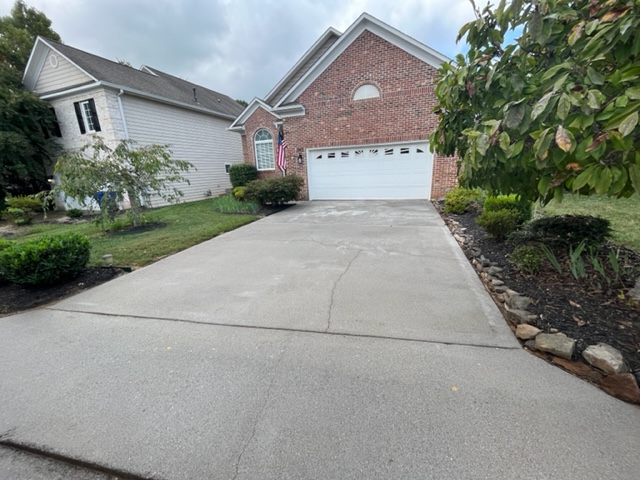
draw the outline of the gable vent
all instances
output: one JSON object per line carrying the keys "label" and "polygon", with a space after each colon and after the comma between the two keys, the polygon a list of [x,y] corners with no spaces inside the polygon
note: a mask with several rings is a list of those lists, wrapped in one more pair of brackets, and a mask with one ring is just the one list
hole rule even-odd
{"label": "gable vent", "polygon": [[353,96],[354,101],[380,97],[380,92],[375,86],[370,84],[365,84],[367,85],[363,85],[356,90]]}

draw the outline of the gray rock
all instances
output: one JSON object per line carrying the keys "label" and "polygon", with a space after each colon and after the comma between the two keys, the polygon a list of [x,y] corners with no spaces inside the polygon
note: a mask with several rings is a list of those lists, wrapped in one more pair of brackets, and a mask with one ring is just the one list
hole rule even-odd
{"label": "gray rock", "polygon": [[[515,318],[518,324],[529,323],[537,320],[538,319],[537,315],[531,313],[527,311],[518,309],[511,309],[505,303],[505,307],[508,312],[512,314]],[[500,287],[496,287],[496,291]]]}
{"label": "gray rock", "polygon": [[480,255],[480,261],[484,267],[491,267],[490,262],[487,258],[482,255],[481,257]]}
{"label": "gray rock", "polygon": [[541,331],[541,330],[532,325],[524,324],[519,324],[516,329],[516,334],[517,338],[524,340],[530,340],[535,338]]}
{"label": "gray rock", "polygon": [[477,247],[471,247],[469,250],[469,252],[471,256],[476,258],[481,257],[482,253],[481,254],[481,249]]}
{"label": "gray rock", "polygon": [[557,333],[560,331],[556,328],[551,328],[549,329],[550,333]]}
{"label": "gray rock", "polygon": [[599,343],[596,345],[587,346],[582,355],[587,362],[594,367],[608,374],[620,374],[629,372],[629,368],[625,362],[623,356],[620,351],[609,345],[604,343]]}
{"label": "gray rock", "polygon": [[491,284],[494,286],[500,286],[504,285],[504,282],[501,280],[494,278],[491,279]]}
{"label": "gray rock", "polygon": [[526,310],[534,301],[530,298],[525,296],[519,295],[512,295],[507,302],[509,308],[522,310]]}
{"label": "gray rock", "polygon": [[454,238],[461,244],[465,244],[466,243],[465,239],[461,236],[457,234],[454,234]]}
{"label": "gray rock", "polygon": [[499,293],[503,293],[507,291],[508,289],[509,288],[503,285],[501,286],[496,286],[495,285],[494,290]]}
{"label": "gray rock", "polygon": [[495,276],[496,276],[502,272],[503,270],[502,268],[493,266],[491,267],[489,267],[487,271],[490,275]]}
{"label": "gray rock", "polygon": [[640,301],[640,277],[637,278],[634,288],[629,291],[629,295],[632,301]]}
{"label": "gray rock", "polygon": [[575,340],[567,337],[563,333],[553,334],[539,333],[535,339],[535,348],[538,350],[550,353],[566,359],[571,359],[575,349]]}
{"label": "gray rock", "polygon": [[524,345],[527,348],[531,350],[535,350],[535,340],[533,339],[526,341]]}

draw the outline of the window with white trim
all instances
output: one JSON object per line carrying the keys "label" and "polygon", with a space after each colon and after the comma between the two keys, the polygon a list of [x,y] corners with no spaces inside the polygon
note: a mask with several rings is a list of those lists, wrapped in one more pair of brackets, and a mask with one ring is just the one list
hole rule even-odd
{"label": "window with white trim", "polygon": [[359,87],[355,92],[353,96],[353,101],[375,98],[379,98],[380,94],[379,90],[374,85],[366,84]]}
{"label": "window with white trim", "polygon": [[259,129],[254,136],[254,147],[255,151],[256,167],[258,171],[269,170],[275,170],[275,160],[273,146],[273,138],[271,133],[265,129]]}
{"label": "window with white trim", "polygon": [[96,108],[95,103],[93,99],[89,99],[84,101],[74,103],[74,107],[81,134],[89,133],[93,133],[101,131]]}

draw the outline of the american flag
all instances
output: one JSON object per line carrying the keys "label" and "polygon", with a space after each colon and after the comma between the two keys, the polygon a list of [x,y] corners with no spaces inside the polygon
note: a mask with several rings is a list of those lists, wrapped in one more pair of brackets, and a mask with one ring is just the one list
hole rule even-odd
{"label": "american flag", "polygon": [[287,166],[285,153],[287,146],[284,137],[283,132],[279,131],[278,137],[277,158],[276,162],[278,167],[284,174]]}

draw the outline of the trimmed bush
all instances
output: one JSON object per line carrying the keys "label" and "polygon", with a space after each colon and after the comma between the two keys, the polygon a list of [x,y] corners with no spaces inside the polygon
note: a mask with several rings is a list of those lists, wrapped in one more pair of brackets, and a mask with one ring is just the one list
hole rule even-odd
{"label": "trimmed bush", "polygon": [[543,217],[530,223],[528,227],[532,238],[537,241],[556,247],[575,247],[582,242],[591,247],[596,247],[604,244],[611,235],[610,221],[603,218],[584,215],[564,215],[560,216]]}
{"label": "trimmed bush", "polygon": [[2,218],[3,218],[12,222],[19,226],[26,225],[30,224],[33,220],[36,214],[31,210],[19,208],[10,207],[2,212]]}
{"label": "trimmed bush", "polygon": [[28,196],[17,196],[13,197],[7,197],[6,202],[7,206],[12,208],[19,209],[36,213],[42,212],[43,208],[43,203],[39,199]]}
{"label": "trimmed bush", "polygon": [[66,211],[66,215],[71,218],[77,218],[82,217],[84,213],[83,210],[77,208],[73,208]]}
{"label": "trimmed bush", "polygon": [[244,186],[258,178],[258,173],[256,167],[253,165],[245,163],[239,163],[230,165],[229,172],[230,181],[233,188]]}
{"label": "trimmed bush", "polygon": [[526,274],[533,274],[539,271],[545,256],[536,246],[522,245],[513,250],[509,256],[511,260],[518,268],[522,272]]}
{"label": "trimmed bush", "polygon": [[294,175],[272,178],[252,181],[246,187],[245,196],[247,199],[256,201],[262,205],[281,205],[298,199],[301,190],[304,183],[303,179]]}
{"label": "trimmed bush", "polygon": [[11,245],[0,252],[0,276],[15,284],[29,286],[44,285],[74,277],[86,266],[90,256],[90,244],[87,237],[76,234],[46,236],[22,243],[18,243]]}
{"label": "trimmed bush", "polygon": [[502,210],[510,210],[517,213],[517,223],[522,224],[531,219],[532,211],[531,202],[519,199],[514,195],[507,196],[502,194],[501,196],[487,197],[484,203],[484,212],[494,212]]}
{"label": "trimmed bush", "polygon": [[[15,242],[10,241],[3,238],[0,238],[0,253],[14,244]],[[1,269],[0,271],[0,285],[2,285],[6,283],[8,283],[6,279],[3,275]]]}
{"label": "trimmed bush", "polygon": [[474,189],[469,189],[461,187],[457,187],[446,194],[444,207],[446,212],[444,213],[463,214],[471,210],[479,210],[479,206],[484,195],[482,191]]}
{"label": "trimmed bush", "polygon": [[502,209],[504,210],[490,211],[484,211],[477,219],[477,224],[486,230],[493,237],[500,241],[504,240],[518,225],[519,213],[516,211],[509,209]]}
{"label": "trimmed bush", "polygon": [[238,187],[233,188],[233,192],[232,190],[233,195],[236,199],[241,201],[245,199],[246,191],[246,187],[242,186]]}

